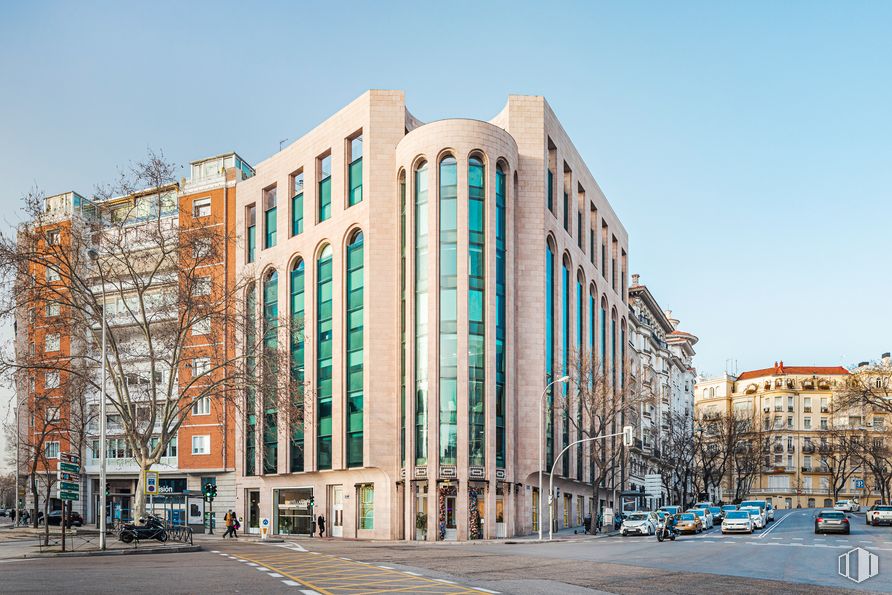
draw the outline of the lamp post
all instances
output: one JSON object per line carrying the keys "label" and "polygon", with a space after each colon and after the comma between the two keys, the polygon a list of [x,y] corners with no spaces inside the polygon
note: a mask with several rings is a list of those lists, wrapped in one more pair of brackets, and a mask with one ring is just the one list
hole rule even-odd
{"label": "lamp post", "polygon": [[[99,502],[98,510],[99,518],[99,540],[100,550],[106,550],[106,528],[107,524],[106,511],[106,465],[107,459],[106,436],[106,368],[107,346],[106,330],[107,326],[104,279],[100,273],[100,281],[102,285],[102,319],[101,342],[101,360],[102,364],[101,373],[100,418],[100,438],[99,442],[100,456]],[[89,249],[88,254],[91,260],[98,263],[99,255],[98,251],[94,249]]]}
{"label": "lamp post", "polygon": [[545,397],[551,387],[557,383],[567,383],[570,379],[569,375],[565,375],[547,384],[540,398],[540,402],[541,408],[538,415],[539,442],[538,446],[539,454],[539,496],[538,527],[538,538],[541,542],[543,538],[542,522],[543,524],[543,475],[542,471],[544,454],[543,435],[543,419],[545,407]]}

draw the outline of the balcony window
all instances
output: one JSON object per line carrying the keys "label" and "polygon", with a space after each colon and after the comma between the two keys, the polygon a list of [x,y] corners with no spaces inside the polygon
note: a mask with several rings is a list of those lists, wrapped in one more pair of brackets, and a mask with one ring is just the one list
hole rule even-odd
{"label": "balcony window", "polygon": [[210,415],[210,400],[209,396],[203,396],[193,400],[192,407],[192,415]]}
{"label": "balcony window", "polygon": [[256,206],[252,204],[246,208],[246,263],[252,263],[255,261],[256,249]]}
{"label": "balcony window", "polygon": [[60,306],[59,302],[51,301],[46,304],[46,317],[50,318],[55,317],[60,315],[61,306]]}
{"label": "balcony window", "polygon": [[318,221],[321,222],[328,220],[331,216],[331,154],[317,159],[318,191]]}
{"label": "balcony window", "polygon": [[46,232],[46,241],[48,245],[58,245],[60,242],[60,234],[59,230],[53,230]]}
{"label": "balcony window", "polygon": [[272,187],[264,191],[263,203],[264,211],[264,249],[270,248],[276,245],[277,237],[277,204],[276,187]]}
{"label": "balcony window", "polygon": [[303,172],[299,172],[292,177],[292,185],[293,191],[291,205],[291,235],[294,236],[301,234],[304,229],[304,210],[303,187],[304,185]]}
{"label": "balcony window", "polygon": [[45,352],[55,352],[60,351],[60,335],[57,333],[53,333],[45,335]]}
{"label": "balcony window", "polygon": [[210,197],[205,197],[203,198],[194,199],[192,205],[192,213],[193,217],[205,217],[211,215],[211,201]]}
{"label": "balcony window", "polygon": [[60,452],[60,443],[57,441],[50,441],[45,443],[45,455],[47,459],[58,459]]}

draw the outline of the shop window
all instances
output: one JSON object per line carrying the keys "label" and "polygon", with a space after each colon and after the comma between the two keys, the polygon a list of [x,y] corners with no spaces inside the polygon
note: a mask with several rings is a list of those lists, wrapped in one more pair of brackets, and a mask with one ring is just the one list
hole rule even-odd
{"label": "shop window", "polygon": [[374,529],[374,486],[370,483],[359,487],[360,511],[359,528],[363,530],[370,530]]}

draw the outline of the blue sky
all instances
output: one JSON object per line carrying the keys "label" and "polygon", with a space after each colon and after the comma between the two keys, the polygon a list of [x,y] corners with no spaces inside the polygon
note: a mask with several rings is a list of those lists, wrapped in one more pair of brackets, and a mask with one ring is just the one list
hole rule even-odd
{"label": "blue sky", "polygon": [[790,364],[850,364],[892,349],[892,316],[888,314],[892,151],[892,3],[748,2],[589,2],[565,3],[477,2],[216,3],[21,3],[5,5],[0,31],[0,210],[11,224],[20,197],[35,185],[50,193],[73,189],[86,193],[153,146],[178,163],[233,149],[252,163],[271,155],[283,138],[293,140],[369,87],[405,89],[410,110],[423,120],[462,116],[489,119],[501,109],[509,93],[546,95],[630,233],[630,268],[700,341],[696,360],[699,370],[718,374],[733,357],[741,370],[768,366],[779,358]]}

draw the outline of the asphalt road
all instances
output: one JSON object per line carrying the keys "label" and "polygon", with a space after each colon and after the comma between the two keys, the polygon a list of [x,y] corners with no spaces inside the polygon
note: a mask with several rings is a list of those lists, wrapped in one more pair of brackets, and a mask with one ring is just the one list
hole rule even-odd
{"label": "asphalt road", "polygon": [[[778,520],[754,535],[721,535],[719,528],[661,544],[651,537],[584,539],[555,543],[406,544],[313,539],[279,545],[202,539],[203,553],[14,560],[0,562],[0,591],[14,593],[238,593],[242,592],[324,594],[399,593],[484,593],[565,594],[603,592],[630,594],[645,593],[797,593],[816,595],[848,592],[851,588],[892,593],[892,527],[866,527],[863,515],[853,518],[851,536],[814,536],[812,510],[778,511]],[[858,584],[837,575],[837,556],[859,545],[880,557],[880,575]]]}

